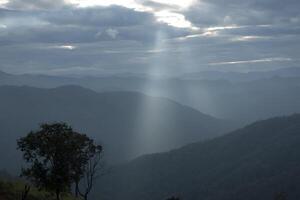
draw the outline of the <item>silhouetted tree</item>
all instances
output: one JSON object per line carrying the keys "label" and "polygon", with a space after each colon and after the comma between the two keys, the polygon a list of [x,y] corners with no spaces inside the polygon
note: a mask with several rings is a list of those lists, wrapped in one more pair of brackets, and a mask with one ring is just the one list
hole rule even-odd
{"label": "silhouetted tree", "polygon": [[98,166],[98,162],[100,162],[100,155],[102,151],[102,146],[94,144],[94,141],[86,137],[85,135],[77,134],[77,136],[73,138],[76,145],[76,146],[73,147],[73,151],[75,152],[74,156],[72,157],[71,164],[72,179],[74,180],[75,186],[75,195],[77,198],[80,194],[79,184],[81,180],[85,178],[85,175],[89,169],[87,166],[91,163],[91,159],[96,157],[96,155],[99,155],[99,160],[97,163],[96,167]]}
{"label": "silhouetted tree", "polygon": [[22,169],[22,175],[26,177],[40,189],[45,189],[52,192],[55,192],[57,200],[60,200],[60,196],[62,192],[69,192],[73,183],[78,183],[85,173],[85,168],[89,161],[91,153],[97,146],[93,144],[93,141],[85,135],[73,131],[71,127],[64,123],[55,123],[51,124],[42,124],[37,132],[31,132],[25,137],[18,140],[18,147],[23,153],[23,157],[29,165],[27,169]]}
{"label": "silhouetted tree", "polygon": [[88,196],[92,189],[94,182],[98,175],[100,175],[99,170],[102,169],[102,166],[100,162],[101,160],[102,147],[100,146],[98,146],[92,145],[89,150],[88,155],[88,161],[85,166],[83,177],[83,179],[82,177],[84,183],[82,184],[84,189],[81,189],[84,191],[81,191],[77,183],[77,191],[84,200],[88,200]]}

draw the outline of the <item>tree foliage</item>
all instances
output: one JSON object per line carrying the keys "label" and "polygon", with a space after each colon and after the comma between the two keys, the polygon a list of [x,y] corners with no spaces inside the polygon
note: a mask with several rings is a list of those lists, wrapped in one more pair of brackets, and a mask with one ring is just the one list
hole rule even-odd
{"label": "tree foliage", "polygon": [[52,192],[55,192],[57,200],[59,200],[61,192],[70,192],[73,183],[77,183],[77,185],[86,172],[86,167],[89,163],[90,159],[95,156],[96,151],[99,155],[102,151],[102,147],[95,145],[93,140],[88,137],[84,134],[76,133],[71,127],[64,123],[54,123],[52,124],[41,124],[39,131],[32,131],[26,136],[18,140],[18,147],[23,153],[23,157],[28,164],[28,167],[22,170],[22,175],[26,177],[40,189],[45,189]]}

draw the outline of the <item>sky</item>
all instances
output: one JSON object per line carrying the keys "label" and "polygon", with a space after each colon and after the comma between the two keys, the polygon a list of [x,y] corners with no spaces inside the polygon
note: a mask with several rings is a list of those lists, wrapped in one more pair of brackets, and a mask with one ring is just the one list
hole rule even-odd
{"label": "sky", "polygon": [[158,0],[0,0],[0,70],[14,74],[31,73],[58,75],[104,75],[128,73],[163,75],[174,75],[204,71],[236,71],[243,72],[265,70],[271,70],[288,67],[299,67],[300,39],[300,0]]}

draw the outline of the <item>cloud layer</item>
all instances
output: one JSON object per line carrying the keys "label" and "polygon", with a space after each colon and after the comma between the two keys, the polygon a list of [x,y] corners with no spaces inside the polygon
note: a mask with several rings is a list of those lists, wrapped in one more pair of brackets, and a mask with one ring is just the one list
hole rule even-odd
{"label": "cloud layer", "polygon": [[296,0],[247,0],[243,1],[233,0],[210,0],[192,1],[185,5],[178,1],[159,0],[153,1],[143,0],[131,1],[131,4],[123,5],[117,0],[109,5],[83,7],[70,1],[56,0],[11,0],[7,2],[0,0],[0,57],[1,61],[0,70],[17,73],[78,74],[94,74],[131,72],[136,73],[155,73],[172,74],[208,70],[231,70],[238,71],[267,70],[283,67],[299,66],[298,54],[300,50],[300,15],[298,11],[300,7],[300,2]]}

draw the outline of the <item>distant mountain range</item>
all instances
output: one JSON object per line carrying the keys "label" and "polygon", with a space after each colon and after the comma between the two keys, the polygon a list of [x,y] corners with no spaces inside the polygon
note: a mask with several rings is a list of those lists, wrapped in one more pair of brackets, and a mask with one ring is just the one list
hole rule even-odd
{"label": "distant mountain range", "polygon": [[64,121],[69,123],[77,130],[88,134],[104,145],[105,153],[107,157],[110,161],[117,161],[126,160],[146,153],[161,152],[184,145],[191,142],[215,137],[232,129],[233,125],[229,121],[221,120],[211,117],[191,108],[179,104],[169,99],[152,97],[133,92],[113,92],[99,93],[76,86],[67,86],[51,89],[41,89],[25,86],[21,87],[15,86],[0,86],[0,131],[1,135],[0,146],[0,169],[6,166],[10,166],[18,160],[10,159],[16,157],[16,139],[27,134],[31,129],[36,129],[39,123],[45,122]]}
{"label": "distant mountain range", "polygon": [[[0,74],[0,85],[15,85],[20,86],[24,85],[42,88],[52,88],[67,85],[77,85],[100,92],[109,91],[123,91],[140,92],[152,96],[165,97],[198,110],[201,112],[220,118],[226,118],[232,120],[239,121],[244,124],[263,119],[280,115],[287,115],[296,112],[300,112],[300,77],[296,77],[300,68],[289,68],[267,72],[253,72],[250,74],[258,74],[254,76],[262,78],[250,81],[230,81],[240,75],[232,74],[233,79],[224,80],[194,80],[190,79],[186,80],[177,78],[169,79],[154,78],[156,79],[134,76],[86,77],[77,78],[63,77],[58,77],[39,75],[12,75],[4,73]],[[229,77],[220,72],[213,72],[219,74],[219,77]]]}
{"label": "distant mountain range", "polygon": [[115,167],[112,172],[102,178],[94,191],[94,197],[105,200],[124,200],[141,199],[145,200],[164,199],[173,195],[177,195],[186,200],[193,200],[197,199],[210,200],[261,200],[274,199],[275,195],[281,192],[285,193],[289,200],[296,200],[300,199],[300,192],[299,188],[300,182],[300,115],[296,114],[288,117],[279,117],[267,120],[257,122],[224,136],[209,141],[191,144],[182,148],[165,153],[143,156],[126,164]]}
{"label": "distant mountain range", "polygon": [[181,79],[196,80],[226,80],[236,82],[253,81],[261,79],[267,79],[275,77],[280,77],[284,78],[293,77],[300,77],[300,67],[292,67],[288,68],[283,68],[275,70],[267,71],[258,71],[242,73],[240,72],[233,72],[211,71],[206,71],[195,73],[188,73],[183,75],[179,77],[177,77]]}
{"label": "distant mountain range", "polygon": [[111,75],[95,76],[56,76],[33,74],[25,74],[15,75],[7,73],[0,71],[0,85],[26,85],[30,86],[49,87],[53,87],[57,86],[75,84],[77,83],[81,85],[83,84],[87,84],[87,80],[95,82],[103,80],[116,79],[144,80],[145,79],[153,80],[168,79],[191,80],[207,80],[213,81],[222,80],[235,82],[256,81],[254,80],[268,79],[276,77],[287,78],[291,78],[300,77],[300,67],[291,67],[289,68],[283,68],[275,70],[267,71],[261,71],[245,72],[245,73],[229,71],[230,72],[216,71],[204,71],[191,73],[187,73],[179,76],[170,77],[156,76],[144,74],[135,74],[127,73]]}

